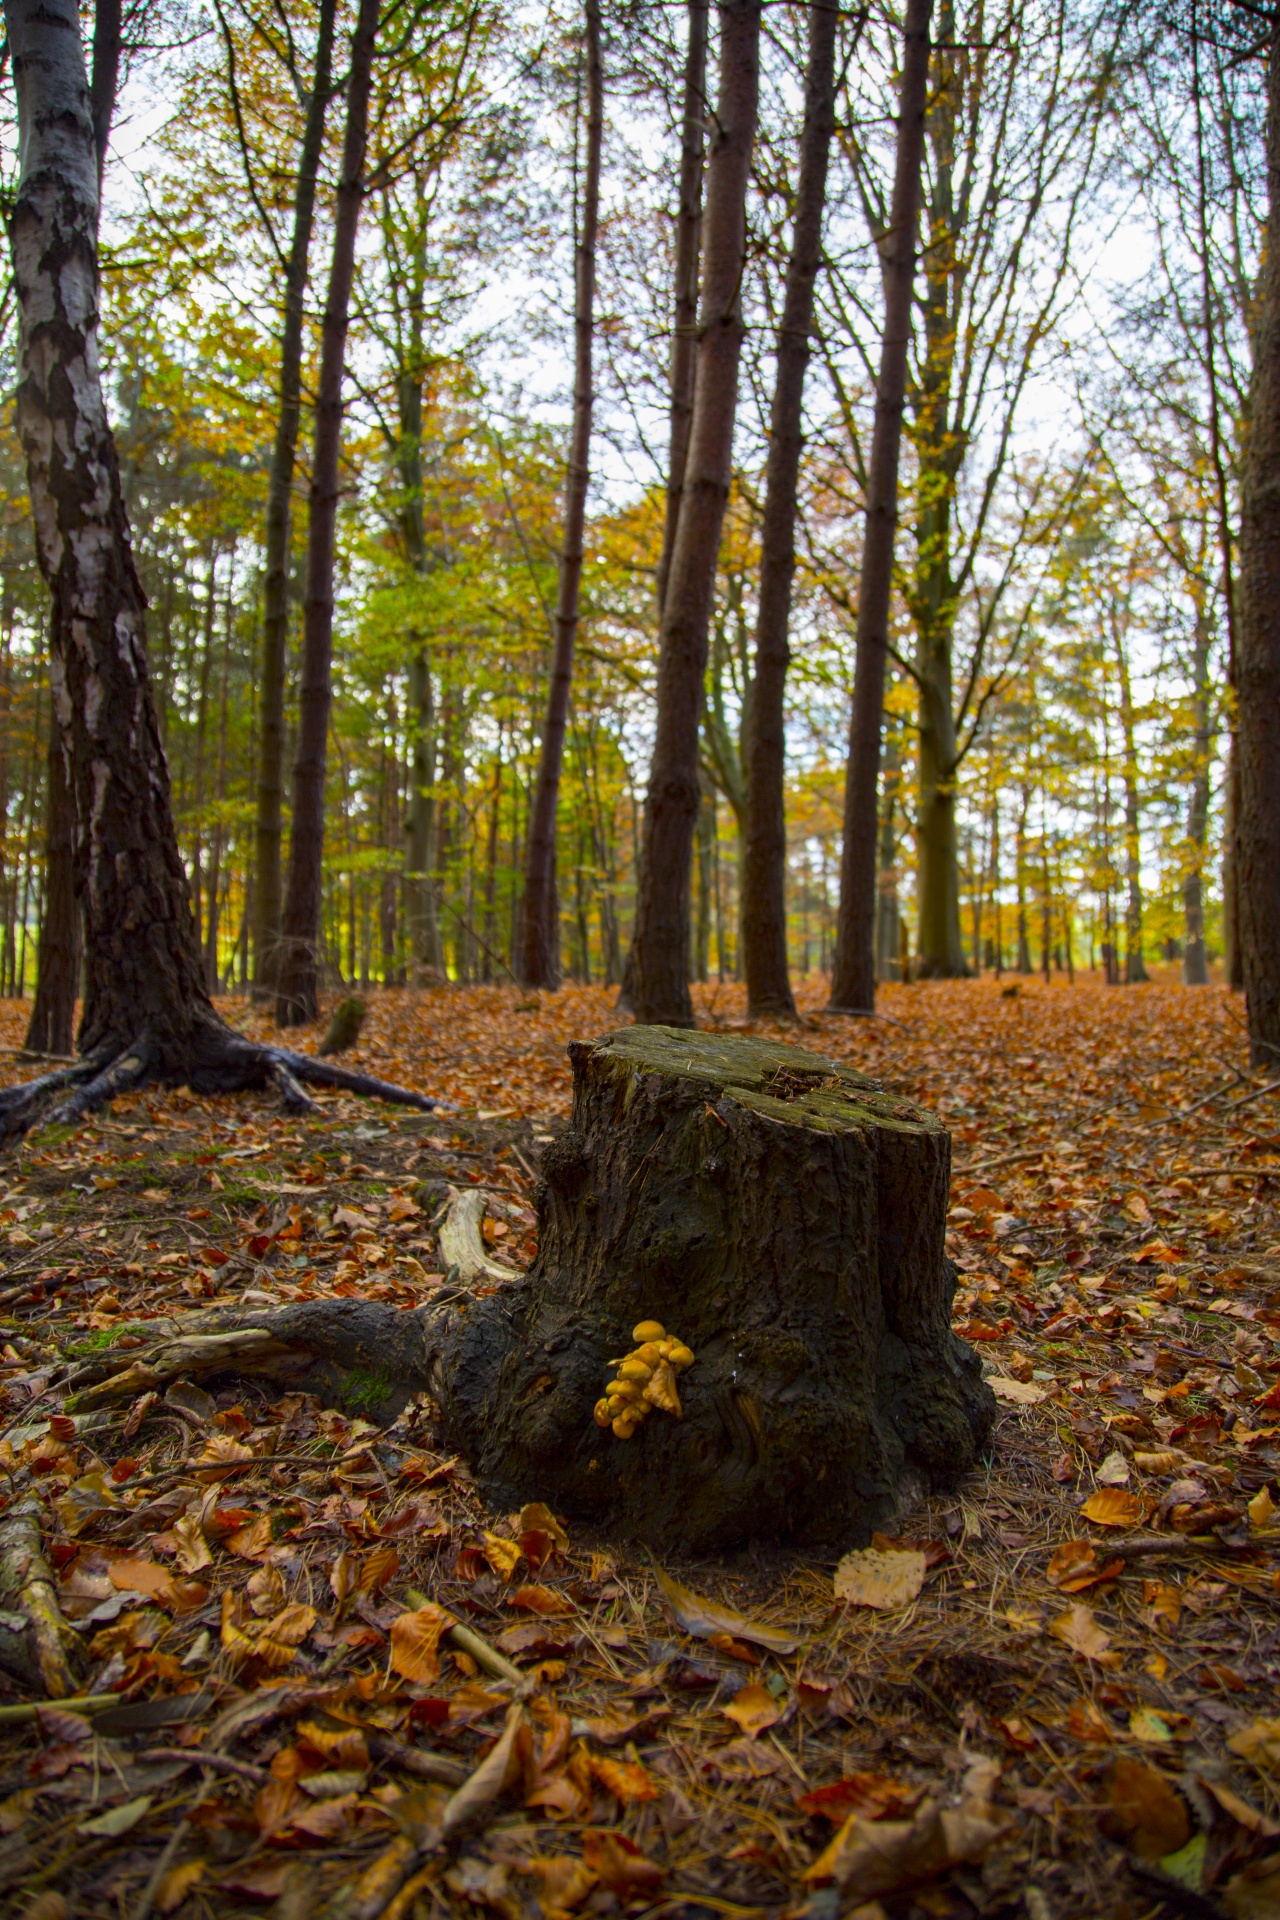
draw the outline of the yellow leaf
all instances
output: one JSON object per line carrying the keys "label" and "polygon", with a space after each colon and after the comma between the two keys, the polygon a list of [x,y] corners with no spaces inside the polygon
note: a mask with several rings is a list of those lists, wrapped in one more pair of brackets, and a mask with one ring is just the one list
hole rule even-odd
{"label": "yellow leaf", "polygon": [[174,1522],[172,1532],[178,1543],[177,1559],[182,1570],[188,1574],[194,1574],[213,1564],[213,1558],[197,1511],[188,1511]]}
{"label": "yellow leaf", "polygon": [[987,1382],[997,1398],[1011,1404],[1024,1405],[1035,1405],[1044,1401],[1047,1396],[1045,1388],[1031,1381],[1024,1382],[1010,1377],[992,1374]]}
{"label": "yellow leaf", "polygon": [[753,1739],[779,1720],[781,1713],[778,1703],[768,1688],[758,1682],[751,1682],[739,1690],[730,1702],[721,1709],[722,1714],[734,1721],[744,1733]]}
{"label": "yellow leaf", "polygon": [[916,1598],[923,1585],[926,1569],[926,1559],[923,1551],[867,1548],[846,1554],[837,1567],[834,1585],[835,1597],[850,1604],[888,1611],[904,1607]]}
{"label": "yellow leaf", "polygon": [[197,1859],[184,1862],[169,1869],[161,1880],[155,1901],[156,1910],[163,1915],[171,1914],[185,1901],[188,1895],[205,1874],[206,1864],[203,1860]]}
{"label": "yellow leaf", "polygon": [[1258,1718],[1228,1739],[1226,1743],[1228,1749],[1260,1770],[1269,1772],[1280,1771],[1280,1718]]}
{"label": "yellow leaf", "polygon": [[1048,1631],[1074,1651],[1093,1659],[1100,1659],[1110,1646],[1110,1638],[1100,1626],[1092,1609],[1081,1603],[1076,1603],[1050,1622]]}
{"label": "yellow leaf", "polygon": [[660,1796],[657,1785],[639,1762],[620,1762],[606,1757],[588,1756],[588,1764],[592,1775],[624,1805],[655,1800]]}
{"label": "yellow leaf", "polygon": [[1269,1487],[1265,1486],[1246,1504],[1250,1527],[1259,1529],[1267,1527],[1277,1511],[1277,1506],[1271,1495]]}
{"label": "yellow leaf", "polygon": [[390,1633],[391,1645],[391,1669],[409,1681],[430,1682],[437,1678],[439,1671],[438,1645],[443,1632],[453,1624],[452,1616],[436,1605],[429,1603],[420,1609],[403,1613],[393,1622]]}
{"label": "yellow leaf", "polygon": [[[255,1459],[251,1449],[226,1434],[209,1434],[202,1452],[194,1464],[194,1470],[198,1470],[202,1478],[224,1480],[240,1466]],[[210,1472],[213,1468],[221,1469],[216,1473]]]}
{"label": "yellow leaf", "polygon": [[1083,1517],[1096,1525],[1128,1529],[1140,1523],[1144,1512],[1142,1501],[1134,1494],[1117,1487],[1102,1487],[1092,1494],[1081,1509]]}
{"label": "yellow leaf", "polygon": [[522,1556],[522,1550],[516,1541],[485,1532],[481,1552],[493,1571],[507,1581],[512,1578]]}

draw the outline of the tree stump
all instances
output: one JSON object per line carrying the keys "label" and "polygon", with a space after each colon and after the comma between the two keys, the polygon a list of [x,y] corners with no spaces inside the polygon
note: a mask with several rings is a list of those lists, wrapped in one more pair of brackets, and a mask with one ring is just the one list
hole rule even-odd
{"label": "tree stump", "polygon": [[[717,1549],[755,1539],[852,1545],[892,1522],[905,1497],[952,1480],[975,1461],[992,1428],[996,1404],[975,1356],[949,1328],[956,1271],[943,1253],[951,1140],[936,1117],[840,1064],[790,1045],[642,1025],[570,1049],[575,1084],[572,1126],[546,1150],[537,1201],[540,1252],[525,1280],[423,1318],[430,1376],[447,1444],[465,1453],[487,1498],[507,1508],[533,1498],[664,1548]],[[613,1360],[633,1348],[632,1327],[656,1319],[697,1356],[679,1380],[682,1418],[655,1410],[629,1440],[592,1418]]]}

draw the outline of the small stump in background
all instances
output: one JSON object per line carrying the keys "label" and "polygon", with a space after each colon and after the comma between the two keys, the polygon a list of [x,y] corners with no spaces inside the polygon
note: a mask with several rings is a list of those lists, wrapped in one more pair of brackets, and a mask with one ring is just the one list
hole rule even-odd
{"label": "small stump in background", "polygon": [[[534,1498],[664,1548],[719,1549],[750,1540],[858,1544],[926,1486],[946,1485],[974,1463],[991,1432],[996,1405],[973,1352],[950,1331],[955,1271],[943,1252],[951,1140],[936,1117],[840,1064],[795,1047],[750,1038],[637,1026],[570,1049],[574,1074],[573,1123],[546,1151],[538,1196],[539,1256],[525,1281],[436,1317],[426,1337],[446,1441],[466,1454],[488,1499],[503,1507]],[[658,1321],[696,1355],[679,1377],[680,1418],[655,1409],[628,1440],[598,1426],[592,1412],[639,1322]]]}

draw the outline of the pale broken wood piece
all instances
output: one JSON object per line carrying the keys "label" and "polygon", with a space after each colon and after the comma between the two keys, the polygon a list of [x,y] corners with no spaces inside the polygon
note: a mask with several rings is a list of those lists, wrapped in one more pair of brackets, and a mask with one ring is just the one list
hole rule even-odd
{"label": "pale broken wood piece", "polygon": [[31,1655],[47,1695],[52,1699],[74,1694],[75,1684],[67,1659],[65,1641],[69,1631],[61,1615],[52,1574],[43,1554],[38,1505],[33,1499],[24,1499],[0,1520],[0,1600],[27,1620]]}
{"label": "pale broken wood piece", "polygon": [[483,1281],[506,1282],[518,1278],[514,1269],[490,1258],[485,1247],[481,1230],[490,1197],[482,1188],[457,1189],[451,1186],[444,1218],[438,1232],[439,1257],[447,1275],[456,1268],[458,1278],[463,1285],[470,1286]]}

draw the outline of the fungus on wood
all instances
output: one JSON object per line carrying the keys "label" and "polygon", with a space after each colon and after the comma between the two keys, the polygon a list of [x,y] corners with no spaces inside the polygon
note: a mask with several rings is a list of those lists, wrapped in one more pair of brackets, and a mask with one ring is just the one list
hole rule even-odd
{"label": "fungus on wood", "polygon": [[[946,1484],[974,1462],[989,1437],[996,1407],[975,1355],[950,1330],[955,1271],[943,1252],[951,1141],[938,1118],[833,1060],[769,1041],[641,1025],[570,1049],[575,1080],[572,1125],[543,1155],[538,1256],[525,1281],[426,1320],[431,1379],[447,1444],[464,1450],[488,1498],[503,1506],[531,1497],[655,1543],[705,1549],[756,1539],[850,1542],[887,1523],[920,1486]],[[597,1425],[592,1410],[638,1322],[654,1319],[693,1350],[694,1363],[679,1376],[680,1418],[656,1411],[626,1440]]]}

